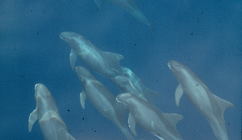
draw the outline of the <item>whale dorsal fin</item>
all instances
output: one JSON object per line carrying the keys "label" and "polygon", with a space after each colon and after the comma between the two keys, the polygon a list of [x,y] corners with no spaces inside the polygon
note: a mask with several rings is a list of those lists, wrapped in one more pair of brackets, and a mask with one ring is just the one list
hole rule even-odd
{"label": "whale dorsal fin", "polygon": [[102,53],[105,57],[114,59],[118,61],[122,60],[124,58],[123,55],[116,53],[106,51],[102,51]]}
{"label": "whale dorsal fin", "polygon": [[74,50],[72,48],[71,51],[69,55],[69,59],[71,68],[74,69],[76,63],[77,57],[77,56]]}
{"label": "whale dorsal fin", "polygon": [[119,64],[120,60],[122,60],[124,58],[123,55],[115,53],[104,51],[102,51],[102,55],[107,61],[113,63],[111,64],[115,65]]}
{"label": "whale dorsal fin", "polygon": [[175,94],[175,100],[176,106],[179,106],[181,98],[183,94],[183,90],[181,84],[179,84],[176,89]]}
{"label": "whale dorsal fin", "polygon": [[80,102],[82,109],[85,109],[85,106],[86,94],[83,90],[80,94]]}
{"label": "whale dorsal fin", "polygon": [[133,134],[133,135],[137,136],[136,129],[135,131],[136,123],[134,116],[133,117],[132,113],[129,113],[128,120],[128,125],[130,129]]}
{"label": "whale dorsal fin", "polygon": [[176,126],[176,125],[179,121],[183,119],[183,116],[179,114],[175,113],[161,113],[161,117],[164,118],[170,122],[170,124],[172,124],[175,128]]}
{"label": "whale dorsal fin", "polygon": [[225,110],[229,108],[235,106],[230,102],[225,100],[219,97],[214,94],[212,94],[218,104],[221,111],[221,117],[223,118]]}
{"label": "whale dorsal fin", "polygon": [[38,111],[36,107],[30,114],[28,122],[28,131],[31,132],[33,126],[38,119]]}

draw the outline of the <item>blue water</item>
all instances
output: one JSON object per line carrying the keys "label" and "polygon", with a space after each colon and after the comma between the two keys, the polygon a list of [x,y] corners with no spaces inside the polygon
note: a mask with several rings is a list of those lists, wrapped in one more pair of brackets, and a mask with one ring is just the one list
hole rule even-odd
{"label": "blue water", "polygon": [[[135,0],[138,6],[151,22],[151,28],[136,20],[122,9],[109,3],[105,3],[99,10],[92,0],[46,0],[40,1],[24,0],[20,1],[14,0],[0,0],[0,7],[0,134],[0,140],[43,140],[39,125],[35,125],[32,132],[28,134],[27,123],[29,114],[35,108],[34,91],[34,83],[43,82],[51,91],[57,103],[60,113],[70,132],[78,140],[124,140],[125,138],[111,122],[100,115],[87,100],[86,110],[81,109],[79,101],[79,94],[82,89],[78,79],[71,69],[69,63],[69,46],[57,36],[62,32],[67,31],[72,31],[82,34],[99,48],[103,50],[119,53],[125,56],[121,64],[132,69],[142,80],[146,86],[158,92],[158,96],[151,96],[152,102],[163,112],[174,112],[182,114],[185,118],[176,126],[185,140],[216,140],[207,122],[191,103],[185,95],[182,99],[180,107],[175,107],[174,94],[177,82],[167,66],[167,61],[173,59],[178,61],[190,67],[208,86],[216,95],[232,102],[235,106],[229,109],[225,113],[226,126],[230,140],[241,140],[241,119],[242,57],[242,0],[236,0],[158,0]],[[157,139],[141,128],[137,128],[139,140],[153,140]],[[102,76],[96,75],[116,96],[119,92],[115,86]]]}

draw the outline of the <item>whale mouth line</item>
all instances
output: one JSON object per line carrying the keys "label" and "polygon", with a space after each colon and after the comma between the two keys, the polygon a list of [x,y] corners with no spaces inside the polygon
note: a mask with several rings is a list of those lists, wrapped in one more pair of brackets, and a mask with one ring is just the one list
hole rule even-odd
{"label": "whale mouth line", "polygon": [[38,84],[35,84],[34,88],[35,90],[35,92],[40,85],[40,83],[36,83]]}
{"label": "whale mouth line", "polygon": [[117,103],[121,103],[122,105],[122,101],[117,97],[116,98]]}
{"label": "whale mouth line", "polygon": [[125,107],[127,106],[127,103],[126,103],[122,101],[121,100],[120,98],[116,97],[116,102],[121,105]]}
{"label": "whale mouth line", "polygon": [[59,36],[60,39],[65,40],[65,36],[64,38],[63,34],[62,32]]}

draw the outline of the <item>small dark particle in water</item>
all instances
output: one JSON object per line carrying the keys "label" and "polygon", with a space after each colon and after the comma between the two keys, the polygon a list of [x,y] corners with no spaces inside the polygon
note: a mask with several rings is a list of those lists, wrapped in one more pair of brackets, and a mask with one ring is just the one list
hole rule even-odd
{"label": "small dark particle in water", "polygon": [[137,46],[136,42],[135,44],[134,42],[133,46]]}
{"label": "small dark particle in water", "polygon": [[200,23],[200,19],[201,18],[197,17],[196,22],[199,23]]}
{"label": "small dark particle in water", "polygon": [[37,37],[39,34],[39,32],[36,32]]}
{"label": "small dark particle in water", "polygon": [[84,116],[83,118],[82,116],[82,120],[85,120]]}
{"label": "small dark particle in water", "polygon": [[96,133],[97,132],[95,129],[92,131]]}
{"label": "small dark particle in water", "polygon": [[23,79],[25,79],[26,78],[24,74],[20,74],[19,77]]}
{"label": "small dark particle in water", "polygon": [[227,125],[230,126],[230,122],[228,122]]}
{"label": "small dark particle in water", "polygon": [[70,109],[67,109],[67,112],[70,112]]}
{"label": "small dark particle in water", "polygon": [[194,34],[194,32],[192,32],[191,31],[190,36],[193,36]]}
{"label": "small dark particle in water", "polygon": [[46,11],[44,10],[42,10],[42,14],[45,15],[46,13]]}
{"label": "small dark particle in water", "polygon": [[201,15],[205,14],[204,13],[204,11],[201,11]]}

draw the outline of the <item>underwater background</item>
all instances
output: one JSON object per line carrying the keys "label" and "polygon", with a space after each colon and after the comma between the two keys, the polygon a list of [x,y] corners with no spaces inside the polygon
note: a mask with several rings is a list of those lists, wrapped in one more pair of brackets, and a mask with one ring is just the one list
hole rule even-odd
{"label": "underwater background", "polygon": [[[157,0],[134,0],[138,6],[151,23],[150,27],[139,22],[121,8],[107,2],[99,9],[92,0],[16,0],[0,0],[0,140],[42,140],[43,138],[38,124],[34,126],[32,132],[28,133],[27,125],[29,114],[35,108],[34,89],[34,84],[40,82],[47,85],[55,99],[61,115],[72,135],[78,140],[124,140],[125,138],[111,122],[99,114],[93,106],[87,100],[86,109],[82,110],[79,101],[79,94],[82,88],[76,74],[71,70],[69,62],[70,47],[58,37],[62,31],[72,31],[83,35],[97,47],[103,50],[122,54],[125,58],[121,61],[122,65],[130,68],[141,78],[145,85],[160,94],[150,96],[152,103],[158,107],[163,112],[173,112],[182,114],[185,118],[176,125],[184,140],[216,140],[206,120],[191,103],[185,95],[182,99],[180,107],[175,106],[174,93],[178,83],[167,66],[168,60],[176,60],[190,67],[200,78],[216,95],[233,103],[235,107],[228,109],[225,113],[226,126],[230,140],[241,140],[241,124],[242,60],[242,0],[236,0]],[[116,95],[121,92],[109,80],[95,73],[98,79],[104,83]],[[155,140],[156,138],[141,128],[137,128],[139,140]]]}

